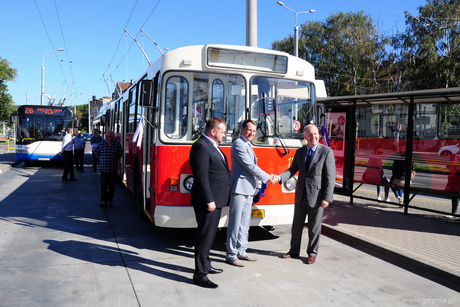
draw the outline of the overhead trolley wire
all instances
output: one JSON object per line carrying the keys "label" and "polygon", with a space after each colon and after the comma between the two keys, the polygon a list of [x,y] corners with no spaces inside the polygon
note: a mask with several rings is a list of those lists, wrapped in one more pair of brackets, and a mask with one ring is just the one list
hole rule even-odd
{"label": "overhead trolley wire", "polygon": [[[46,26],[39,8],[37,3],[36,0],[34,0],[34,2],[36,6],[38,12],[43,25],[48,38],[53,50],[56,50],[51,39],[48,31]],[[59,59],[56,53],[54,51],[54,54],[55,56],[62,73],[64,77],[64,80],[66,80],[66,77],[61,64],[60,63]]]}
{"label": "overhead trolley wire", "polygon": [[[123,38],[124,30],[123,30],[117,45],[110,61],[100,80],[102,80],[104,76],[110,67],[118,49],[122,39]],[[138,2],[138,0],[136,0],[136,1],[129,17],[126,23],[125,28],[126,28],[133,14]]]}
{"label": "overhead trolley wire", "polygon": [[[124,29],[127,28],[129,22],[136,6],[137,2],[136,0],[136,4],[134,6],[130,16],[123,30],[123,32],[118,43],[115,51],[109,64],[107,68],[104,72],[100,80],[103,80],[106,74],[106,73],[110,67],[123,37],[123,33],[126,36]],[[116,65],[114,69],[110,74],[111,77],[113,74],[119,67],[126,57],[126,56],[128,52],[131,48],[134,43],[134,40],[127,49],[125,53],[118,64]],[[156,4],[151,11],[142,25],[141,28],[145,25],[150,18],[151,16],[158,6],[161,0],[158,0]],[[136,39],[140,32],[140,28],[135,37],[136,37]]]}
{"label": "overhead trolley wire", "polygon": [[73,73],[73,72],[70,59],[69,60],[68,49],[66,43],[66,42],[63,31],[59,13],[57,5],[56,0],[54,0],[58,22],[60,27],[61,35],[63,40],[64,46],[64,50],[66,54],[69,66],[70,72],[72,77],[72,81],[71,86],[73,85],[75,93],[76,93],[76,89],[75,80]]}

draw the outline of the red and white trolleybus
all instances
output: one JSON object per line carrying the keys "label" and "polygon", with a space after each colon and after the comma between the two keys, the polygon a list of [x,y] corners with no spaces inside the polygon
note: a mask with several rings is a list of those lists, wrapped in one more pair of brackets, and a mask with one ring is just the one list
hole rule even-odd
{"label": "red and white trolleybus", "polygon": [[[239,136],[242,121],[251,117],[257,124],[257,131],[253,146],[260,167],[268,173],[279,174],[289,167],[297,148],[302,146],[304,126],[310,123],[320,124],[319,108],[316,102],[317,96],[326,96],[323,82],[315,80],[314,68],[308,62],[281,52],[251,47],[220,45],[202,45],[185,47],[170,51],[164,54],[112,104],[103,117],[107,129],[111,129],[124,148],[124,155],[120,162],[118,173],[128,187],[136,196],[139,213],[161,227],[188,228],[196,226],[194,211],[190,203],[190,194],[193,178],[188,159],[192,144],[203,132],[206,121],[212,117],[221,117],[227,124],[227,135],[220,146],[229,159],[232,142]],[[283,185],[269,185],[260,201],[253,205],[251,226],[273,225],[291,223],[293,214],[295,179]],[[223,211],[219,227],[227,226],[228,207]]]}

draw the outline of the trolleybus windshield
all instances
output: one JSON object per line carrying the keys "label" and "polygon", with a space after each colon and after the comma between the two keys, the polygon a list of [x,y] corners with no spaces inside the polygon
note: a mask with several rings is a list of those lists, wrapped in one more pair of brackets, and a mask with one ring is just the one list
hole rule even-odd
{"label": "trolleybus windshield", "polygon": [[72,113],[67,109],[52,107],[25,107],[18,110],[17,123],[17,144],[28,144],[33,142],[46,140],[51,141],[61,141],[63,137],[65,129],[66,128],[71,126]]}

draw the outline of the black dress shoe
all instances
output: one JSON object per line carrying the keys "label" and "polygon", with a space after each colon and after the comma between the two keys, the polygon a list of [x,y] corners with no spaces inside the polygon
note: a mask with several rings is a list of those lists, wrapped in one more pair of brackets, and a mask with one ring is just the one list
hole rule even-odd
{"label": "black dress shoe", "polygon": [[75,178],[70,178],[70,181],[79,181]]}
{"label": "black dress shoe", "polygon": [[67,178],[62,178],[62,181],[71,181]]}
{"label": "black dress shoe", "polygon": [[199,280],[193,279],[194,284],[195,284],[201,287],[214,289],[218,287],[218,285],[209,280]]}
{"label": "black dress shoe", "polygon": [[223,269],[219,269],[211,267],[212,268],[208,270],[208,274],[218,274],[223,272]]}
{"label": "black dress shoe", "polygon": [[278,257],[282,259],[298,258],[300,256],[297,254],[292,254],[289,252],[284,254],[283,254]]}

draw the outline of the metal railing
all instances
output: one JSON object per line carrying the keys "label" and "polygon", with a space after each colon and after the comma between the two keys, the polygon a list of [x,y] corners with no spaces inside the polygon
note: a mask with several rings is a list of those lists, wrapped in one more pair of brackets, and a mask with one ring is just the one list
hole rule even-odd
{"label": "metal railing", "polygon": [[[7,143],[7,152],[10,152],[11,149],[12,151],[16,149],[15,142],[16,138],[8,138]],[[11,147],[10,145],[10,141],[13,141],[13,145]]]}

